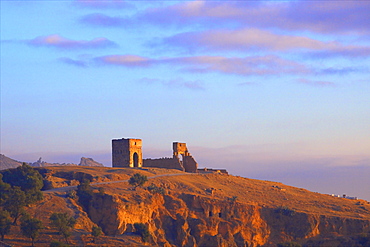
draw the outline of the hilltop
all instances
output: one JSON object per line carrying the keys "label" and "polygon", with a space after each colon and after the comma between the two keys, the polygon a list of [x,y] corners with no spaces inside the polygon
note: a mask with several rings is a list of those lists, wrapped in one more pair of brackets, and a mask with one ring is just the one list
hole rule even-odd
{"label": "hilltop", "polygon": [[[172,169],[150,168],[146,169],[93,167],[71,167],[66,166],[37,168],[45,179],[49,191],[45,191],[43,201],[26,209],[30,214],[42,220],[46,226],[38,240],[37,246],[48,246],[51,240],[60,238],[47,220],[53,212],[67,212],[75,217],[77,221],[71,240],[72,245],[94,245],[91,241],[91,227],[98,224],[106,234],[98,239],[97,246],[140,246],[145,245],[138,235],[133,234],[135,223],[144,223],[151,233],[150,246],[274,246],[278,243],[295,241],[305,246],[364,246],[361,241],[370,244],[370,205],[367,201],[338,198],[275,182],[258,180],[223,174],[192,174]],[[68,190],[76,188],[64,186],[76,186],[82,178],[91,180],[94,194],[87,208],[83,209],[76,198],[67,198]],[[128,179],[137,172],[150,178],[145,185],[134,190],[127,182],[117,182]],[[18,246],[28,246],[28,242],[20,236],[19,229],[14,228],[11,235],[6,237],[6,243]],[[65,187],[65,191],[54,188]]]}

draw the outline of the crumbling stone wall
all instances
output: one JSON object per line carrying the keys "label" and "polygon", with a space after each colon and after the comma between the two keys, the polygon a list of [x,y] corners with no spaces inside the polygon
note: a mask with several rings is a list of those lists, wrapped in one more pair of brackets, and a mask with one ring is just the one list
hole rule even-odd
{"label": "crumbling stone wall", "polygon": [[182,161],[180,161],[186,172],[191,172],[196,173],[197,171],[198,165],[194,158],[192,157],[187,148],[186,143],[173,142],[173,156],[179,158],[179,159],[182,158]]}
{"label": "crumbling stone wall", "polygon": [[143,166],[146,167],[154,167],[172,169],[177,169],[182,171],[186,171],[185,170],[180,161],[177,157],[172,157],[174,158],[165,157],[167,158],[151,159],[144,159],[143,162]]}
{"label": "crumbling stone wall", "polygon": [[154,167],[172,169],[178,169],[183,171],[196,173],[198,170],[198,164],[188,151],[185,143],[173,142],[173,156],[171,159],[170,157],[157,159],[142,159],[142,139],[127,139],[124,138],[120,139],[112,139],[112,167]]}
{"label": "crumbling stone wall", "polygon": [[198,169],[196,168],[198,168],[198,164],[197,163],[193,157],[189,155],[190,156],[184,156],[183,165],[186,172],[197,173]]}

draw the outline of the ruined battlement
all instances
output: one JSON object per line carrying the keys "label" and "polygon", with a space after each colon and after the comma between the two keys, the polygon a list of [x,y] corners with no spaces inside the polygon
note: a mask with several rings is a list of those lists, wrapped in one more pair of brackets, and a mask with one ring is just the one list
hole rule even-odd
{"label": "ruined battlement", "polygon": [[154,159],[149,158],[144,160],[142,157],[142,140],[129,138],[127,139],[124,138],[120,139],[112,139],[112,167],[152,167],[172,169],[176,169],[187,172],[196,173],[198,172],[198,165],[196,161],[193,156],[189,152],[186,143],[173,142],[173,157],[165,157]]}

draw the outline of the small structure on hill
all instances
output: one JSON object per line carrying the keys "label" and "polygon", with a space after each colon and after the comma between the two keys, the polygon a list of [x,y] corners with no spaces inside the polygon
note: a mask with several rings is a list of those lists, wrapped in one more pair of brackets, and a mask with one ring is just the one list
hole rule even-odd
{"label": "small structure on hill", "polygon": [[[198,169],[198,165],[193,156],[189,152],[186,143],[173,142],[173,156],[156,159],[142,159],[142,140],[140,139],[123,138],[121,139],[112,139],[112,167],[154,167],[161,168],[176,169],[187,172],[197,173],[203,171]],[[227,174],[226,170],[217,170],[209,169],[208,172],[215,171]]]}
{"label": "small structure on hill", "polygon": [[112,166],[115,167],[142,167],[143,165],[142,152],[142,140],[140,139],[127,139],[123,138],[121,139],[113,139],[112,142]]}

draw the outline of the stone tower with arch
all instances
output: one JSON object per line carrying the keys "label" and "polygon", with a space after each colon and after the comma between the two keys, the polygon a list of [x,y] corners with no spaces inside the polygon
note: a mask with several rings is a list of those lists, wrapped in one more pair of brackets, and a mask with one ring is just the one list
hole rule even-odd
{"label": "stone tower with arch", "polygon": [[142,152],[142,140],[140,139],[133,139],[129,138],[127,139],[123,138],[121,139],[113,139],[112,142],[112,166],[115,167],[142,167],[143,165]]}

